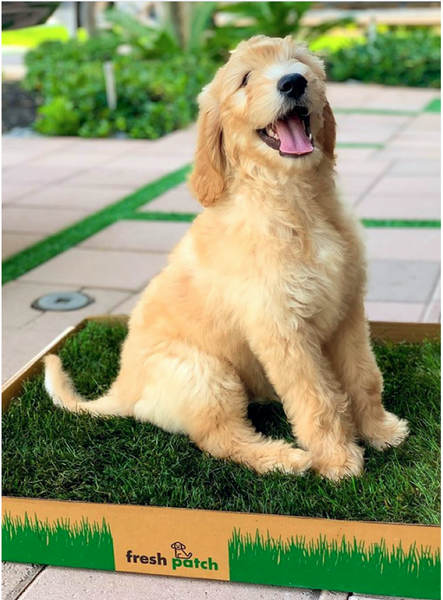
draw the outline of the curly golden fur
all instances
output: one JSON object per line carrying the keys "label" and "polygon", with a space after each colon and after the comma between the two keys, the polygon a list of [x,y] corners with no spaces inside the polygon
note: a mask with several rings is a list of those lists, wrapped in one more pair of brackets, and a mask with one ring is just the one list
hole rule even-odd
{"label": "curly golden fur", "polygon": [[[361,438],[379,450],[400,443],[407,434],[407,424],[382,408],[382,378],[370,346],[363,301],[366,275],[364,252],[358,224],[338,198],[334,178],[335,121],[326,97],[325,76],[321,61],[293,39],[272,39],[259,36],[240,44],[201,95],[197,154],[189,185],[205,209],[171,255],[169,264],[148,286],[130,318],[129,333],[122,351],[120,374],[105,397],[87,403],[77,396],[55,355],[46,358],[46,386],[55,403],[73,411],[87,411],[94,415],[129,415],[173,432],[185,432],[201,449],[217,457],[233,459],[263,473],[276,469],[298,474],[311,467],[331,480],[362,473],[363,449],[356,441]],[[286,101],[277,90],[276,82],[285,74],[301,73],[307,81],[305,99],[316,149],[301,157],[285,157],[262,141],[256,132],[279,118]],[[299,447],[258,434],[246,417],[248,401],[254,397],[281,400]]]}

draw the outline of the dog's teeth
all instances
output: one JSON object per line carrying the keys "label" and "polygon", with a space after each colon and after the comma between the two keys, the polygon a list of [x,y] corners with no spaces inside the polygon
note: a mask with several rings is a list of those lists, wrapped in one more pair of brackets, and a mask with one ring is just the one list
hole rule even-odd
{"label": "dog's teeth", "polygon": [[311,142],[313,138],[312,133],[309,133],[309,139]]}
{"label": "dog's teeth", "polygon": [[266,134],[270,137],[274,139],[278,139],[278,136],[276,132],[272,127],[273,126],[268,126],[266,129]]}

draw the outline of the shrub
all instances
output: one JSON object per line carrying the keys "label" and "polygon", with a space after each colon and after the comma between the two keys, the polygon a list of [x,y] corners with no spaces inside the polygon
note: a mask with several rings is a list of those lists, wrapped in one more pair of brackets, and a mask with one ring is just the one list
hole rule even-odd
{"label": "shrub", "polygon": [[325,56],[326,60],[329,78],[335,81],[344,81],[349,79],[393,85],[440,88],[440,36],[428,29],[417,28],[413,29],[402,28],[379,33],[373,42],[359,40]]}
{"label": "shrub", "polygon": [[[131,46],[131,54],[122,56],[117,53],[122,39],[116,34],[109,32],[84,42],[72,40],[67,43],[47,42],[27,54],[26,61],[29,70],[23,84],[28,89],[37,91],[43,100],[35,126],[38,131],[47,135],[79,135],[83,137],[107,137],[119,132],[134,138],[145,138],[154,139],[191,123],[197,115],[196,96],[210,79],[216,67],[213,61],[204,56],[173,53],[159,57],[148,59],[139,47]],[[111,111],[107,104],[103,62],[113,58],[117,92],[117,108]]]}

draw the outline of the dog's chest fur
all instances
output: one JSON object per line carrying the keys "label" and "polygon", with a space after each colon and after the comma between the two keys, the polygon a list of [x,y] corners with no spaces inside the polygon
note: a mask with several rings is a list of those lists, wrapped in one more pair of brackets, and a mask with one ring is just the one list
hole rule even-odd
{"label": "dog's chest fur", "polygon": [[247,197],[240,194],[227,226],[220,237],[223,241],[224,265],[227,282],[231,276],[233,286],[238,286],[239,292],[236,301],[241,304],[242,296],[250,298],[251,294],[242,292],[247,286],[255,290],[256,303],[249,306],[249,311],[265,311],[267,306],[272,307],[273,314],[266,313],[269,320],[274,319],[286,329],[297,329],[301,321],[308,321],[323,339],[331,335],[346,314],[350,303],[365,282],[364,252],[356,222],[336,199],[335,188],[323,190],[302,189],[300,195],[304,201],[298,201],[296,189],[290,202],[274,193],[271,201],[254,202],[253,193],[249,189]]}

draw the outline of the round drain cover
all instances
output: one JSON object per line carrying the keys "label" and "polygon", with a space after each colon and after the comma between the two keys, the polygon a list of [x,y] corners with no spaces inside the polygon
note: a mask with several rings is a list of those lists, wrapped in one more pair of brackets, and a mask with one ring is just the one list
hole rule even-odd
{"label": "round drain cover", "polygon": [[34,301],[31,306],[32,308],[43,311],[71,311],[80,309],[94,302],[93,298],[81,292],[55,292],[53,293],[47,294]]}

